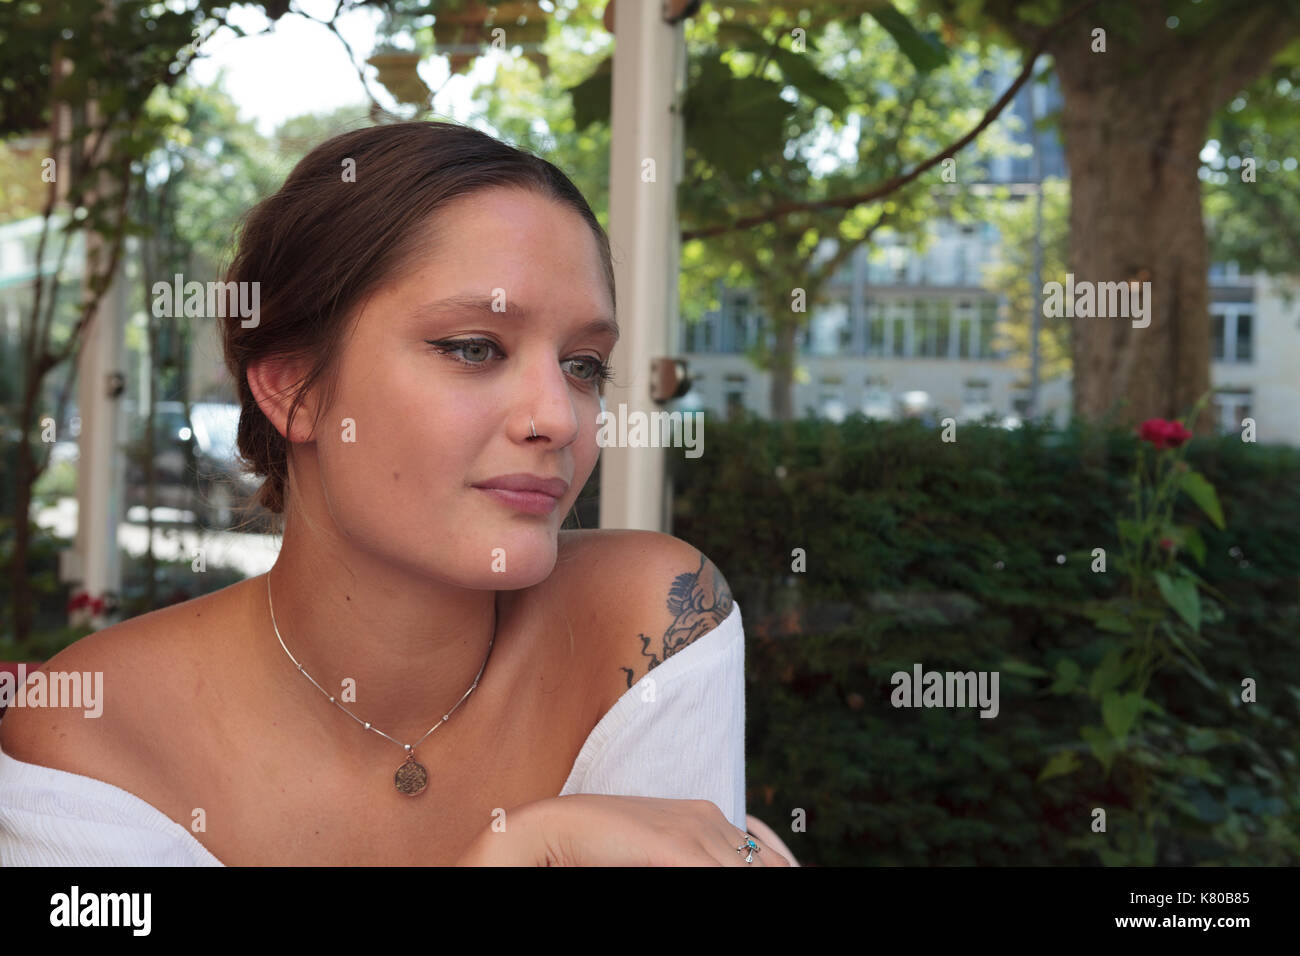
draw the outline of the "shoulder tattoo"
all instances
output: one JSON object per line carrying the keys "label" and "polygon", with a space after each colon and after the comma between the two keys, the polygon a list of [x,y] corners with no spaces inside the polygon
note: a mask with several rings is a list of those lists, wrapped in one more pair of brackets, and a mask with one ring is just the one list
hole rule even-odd
{"label": "shoulder tattoo", "polygon": [[[652,670],[673,655],[722,623],[732,612],[733,600],[727,581],[702,553],[698,570],[677,575],[668,589],[666,605],[672,617],[672,622],[663,633],[655,650],[650,649],[655,640],[651,636],[640,634],[642,656],[649,659],[648,670]],[[637,668],[623,666],[628,688],[632,687]],[[706,564],[711,570],[710,574],[704,574]]]}

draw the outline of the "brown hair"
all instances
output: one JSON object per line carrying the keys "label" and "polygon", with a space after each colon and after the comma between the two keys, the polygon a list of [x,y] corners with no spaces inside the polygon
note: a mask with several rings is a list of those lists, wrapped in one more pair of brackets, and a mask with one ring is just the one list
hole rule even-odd
{"label": "brown hair", "polygon": [[[256,500],[271,512],[283,513],[288,477],[287,442],[260,409],[245,375],[251,363],[270,356],[310,360],[310,370],[295,386],[289,421],[314,383],[322,379],[327,393],[333,388],[332,374],[349,318],[373,289],[401,273],[420,252],[419,237],[430,235],[431,217],[446,204],[482,189],[503,186],[520,187],[569,205],[587,221],[595,237],[611,299],[616,304],[610,241],[584,197],[570,179],[551,162],[471,128],[447,122],[409,122],[368,127],[335,136],[315,148],[297,164],[279,191],[259,203],[246,215],[235,255],[224,279],[228,282],[259,282],[259,323],[246,329],[237,315],[223,322],[224,362],[236,382],[241,410],[237,438],[239,451],[253,474],[266,477]],[[343,178],[348,159],[354,161],[354,182]],[[329,405],[328,393],[317,412]]]}

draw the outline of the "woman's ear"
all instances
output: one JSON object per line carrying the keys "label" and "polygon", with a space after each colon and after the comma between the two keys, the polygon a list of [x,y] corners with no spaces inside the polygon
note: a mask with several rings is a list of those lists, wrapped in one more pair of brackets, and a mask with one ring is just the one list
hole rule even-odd
{"label": "woman's ear", "polygon": [[315,419],[314,389],[309,391],[294,415],[292,433],[288,432],[288,416],[296,388],[305,376],[307,366],[305,360],[295,360],[277,356],[261,359],[249,364],[246,375],[250,389],[262,412],[288,443],[312,441],[312,424]]}

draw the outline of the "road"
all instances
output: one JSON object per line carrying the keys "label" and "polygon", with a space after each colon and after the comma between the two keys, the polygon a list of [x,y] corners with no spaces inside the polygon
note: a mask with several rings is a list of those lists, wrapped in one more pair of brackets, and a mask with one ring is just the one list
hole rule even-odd
{"label": "road", "polygon": [[[203,531],[186,524],[169,523],[155,526],[153,544],[155,555],[164,560],[193,560],[202,548],[206,568],[225,567],[236,569],[249,577],[268,571],[274,563],[280,548],[280,538],[276,535],[229,532]],[[61,498],[54,507],[42,509],[37,515],[37,523],[60,537],[72,539],[76,534],[78,508],[76,498]],[[144,554],[148,543],[148,529],[143,523],[123,522],[118,525],[118,545],[133,556],[138,557]],[[185,516],[171,509],[155,508],[155,520],[179,519]],[[144,517],[144,508],[135,508],[132,513]]]}

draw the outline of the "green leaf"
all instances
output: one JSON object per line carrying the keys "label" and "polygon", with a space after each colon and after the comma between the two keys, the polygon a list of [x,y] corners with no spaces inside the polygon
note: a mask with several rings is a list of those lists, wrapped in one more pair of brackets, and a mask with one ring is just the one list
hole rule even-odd
{"label": "green leaf", "polygon": [[1057,681],[1048,689],[1052,693],[1057,694],[1068,693],[1076,687],[1081,673],[1080,667],[1073,659],[1063,658],[1056,664]]}
{"label": "green leaf", "polygon": [[1118,686],[1128,677],[1133,668],[1132,662],[1125,659],[1123,649],[1113,648],[1105,654],[1101,662],[1093,673],[1089,686],[1089,694],[1096,699]]}
{"label": "green leaf", "polygon": [[925,73],[945,65],[950,57],[948,51],[933,33],[918,31],[907,18],[886,0],[873,2],[867,11],[891,36],[916,70]]}
{"label": "green leaf", "polygon": [[1156,571],[1154,575],[1159,591],[1166,601],[1193,630],[1199,633],[1200,617],[1200,598],[1194,581],[1187,577],[1181,576],[1173,578],[1161,571]]}
{"label": "green leaf", "polygon": [[566,90],[572,98],[575,129],[580,131],[595,122],[608,123],[610,118],[612,90],[612,57],[607,57],[600,62],[586,79]]}
{"label": "green leaf", "polygon": [[1115,739],[1121,742],[1126,738],[1142,708],[1144,696],[1136,691],[1122,694],[1111,690],[1102,697],[1102,714],[1105,725]]}
{"label": "green leaf", "polygon": [[746,24],[735,21],[724,21],[716,28],[715,43],[720,47],[742,51],[761,56],[770,52],[775,45],[758,30]]}
{"label": "green leaf", "polygon": [[1091,618],[1098,628],[1115,633],[1131,633],[1133,629],[1131,618],[1120,610],[1113,608],[1096,608],[1085,612]]}
{"label": "green leaf", "polygon": [[1180,478],[1180,487],[1201,509],[1220,530],[1224,530],[1225,526],[1221,507],[1215,490],[1212,484],[1199,473],[1193,470],[1189,470]]}
{"label": "green leaf", "polygon": [[1080,735],[1088,744],[1093,755],[1103,767],[1108,776],[1116,753],[1116,745],[1112,737],[1094,725],[1086,725],[1080,729]]}
{"label": "green leaf", "polygon": [[1196,528],[1189,526],[1182,526],[1178,529],[1181,544],[1196,561],[1200,566],[1204,567],[1206,552],[1206,547],[1202,537]]}
{"label": "green leaf", "polygon": [[1176,628],[1170,622],[1166,621],[1162,631],[1169,639],[1172,644],[1184,655],[1190,666],[1194,667],[1204,673],[1204,666],[1197,656],[1177,632]]}
{"label": "green leaf", "polygon": [[763,167],[767,160],[781,151],[785,142],[785,122],[794,106],[780,96],[782,85],[755,77],[736,77],[728,65],[714,57],[700,60],[698,79],[686,90],[683,114],[686,144],[710,164],[738,182],[745,180],[752,171]]}
{"label": "green leaf", "polygon": [[1008,659],[1000,663],[1001,670],[1007,673],[1022,676],[1042,678],[1050,676],[1049,672],[1043,669],[1018,660]]}
{"label": "green leaf", "polygon": [[427,103],[432,93],[418,73],[420,58],[419,52],[394,50],[374,53],[366,62],[376,68],[378,80],[399,103],[422,105]]}
{"label": "green leaf", "polygon": [[1051,758],[1037,777],[1037,781],[1041,782],[1056,776],[1066,775],[1079,768],[1081,764],[1077,753],[1072,750],[1064,750],[1056,754]]}
{"label": "green leaf", "polygon": [[772,49],[773,59],[778,63],[786,81],[814,100],[836,112],[842,112],[850,106],[850,99],[848,93],[839,81],[822,73],[814,67],[806,56],[778,46]]}

